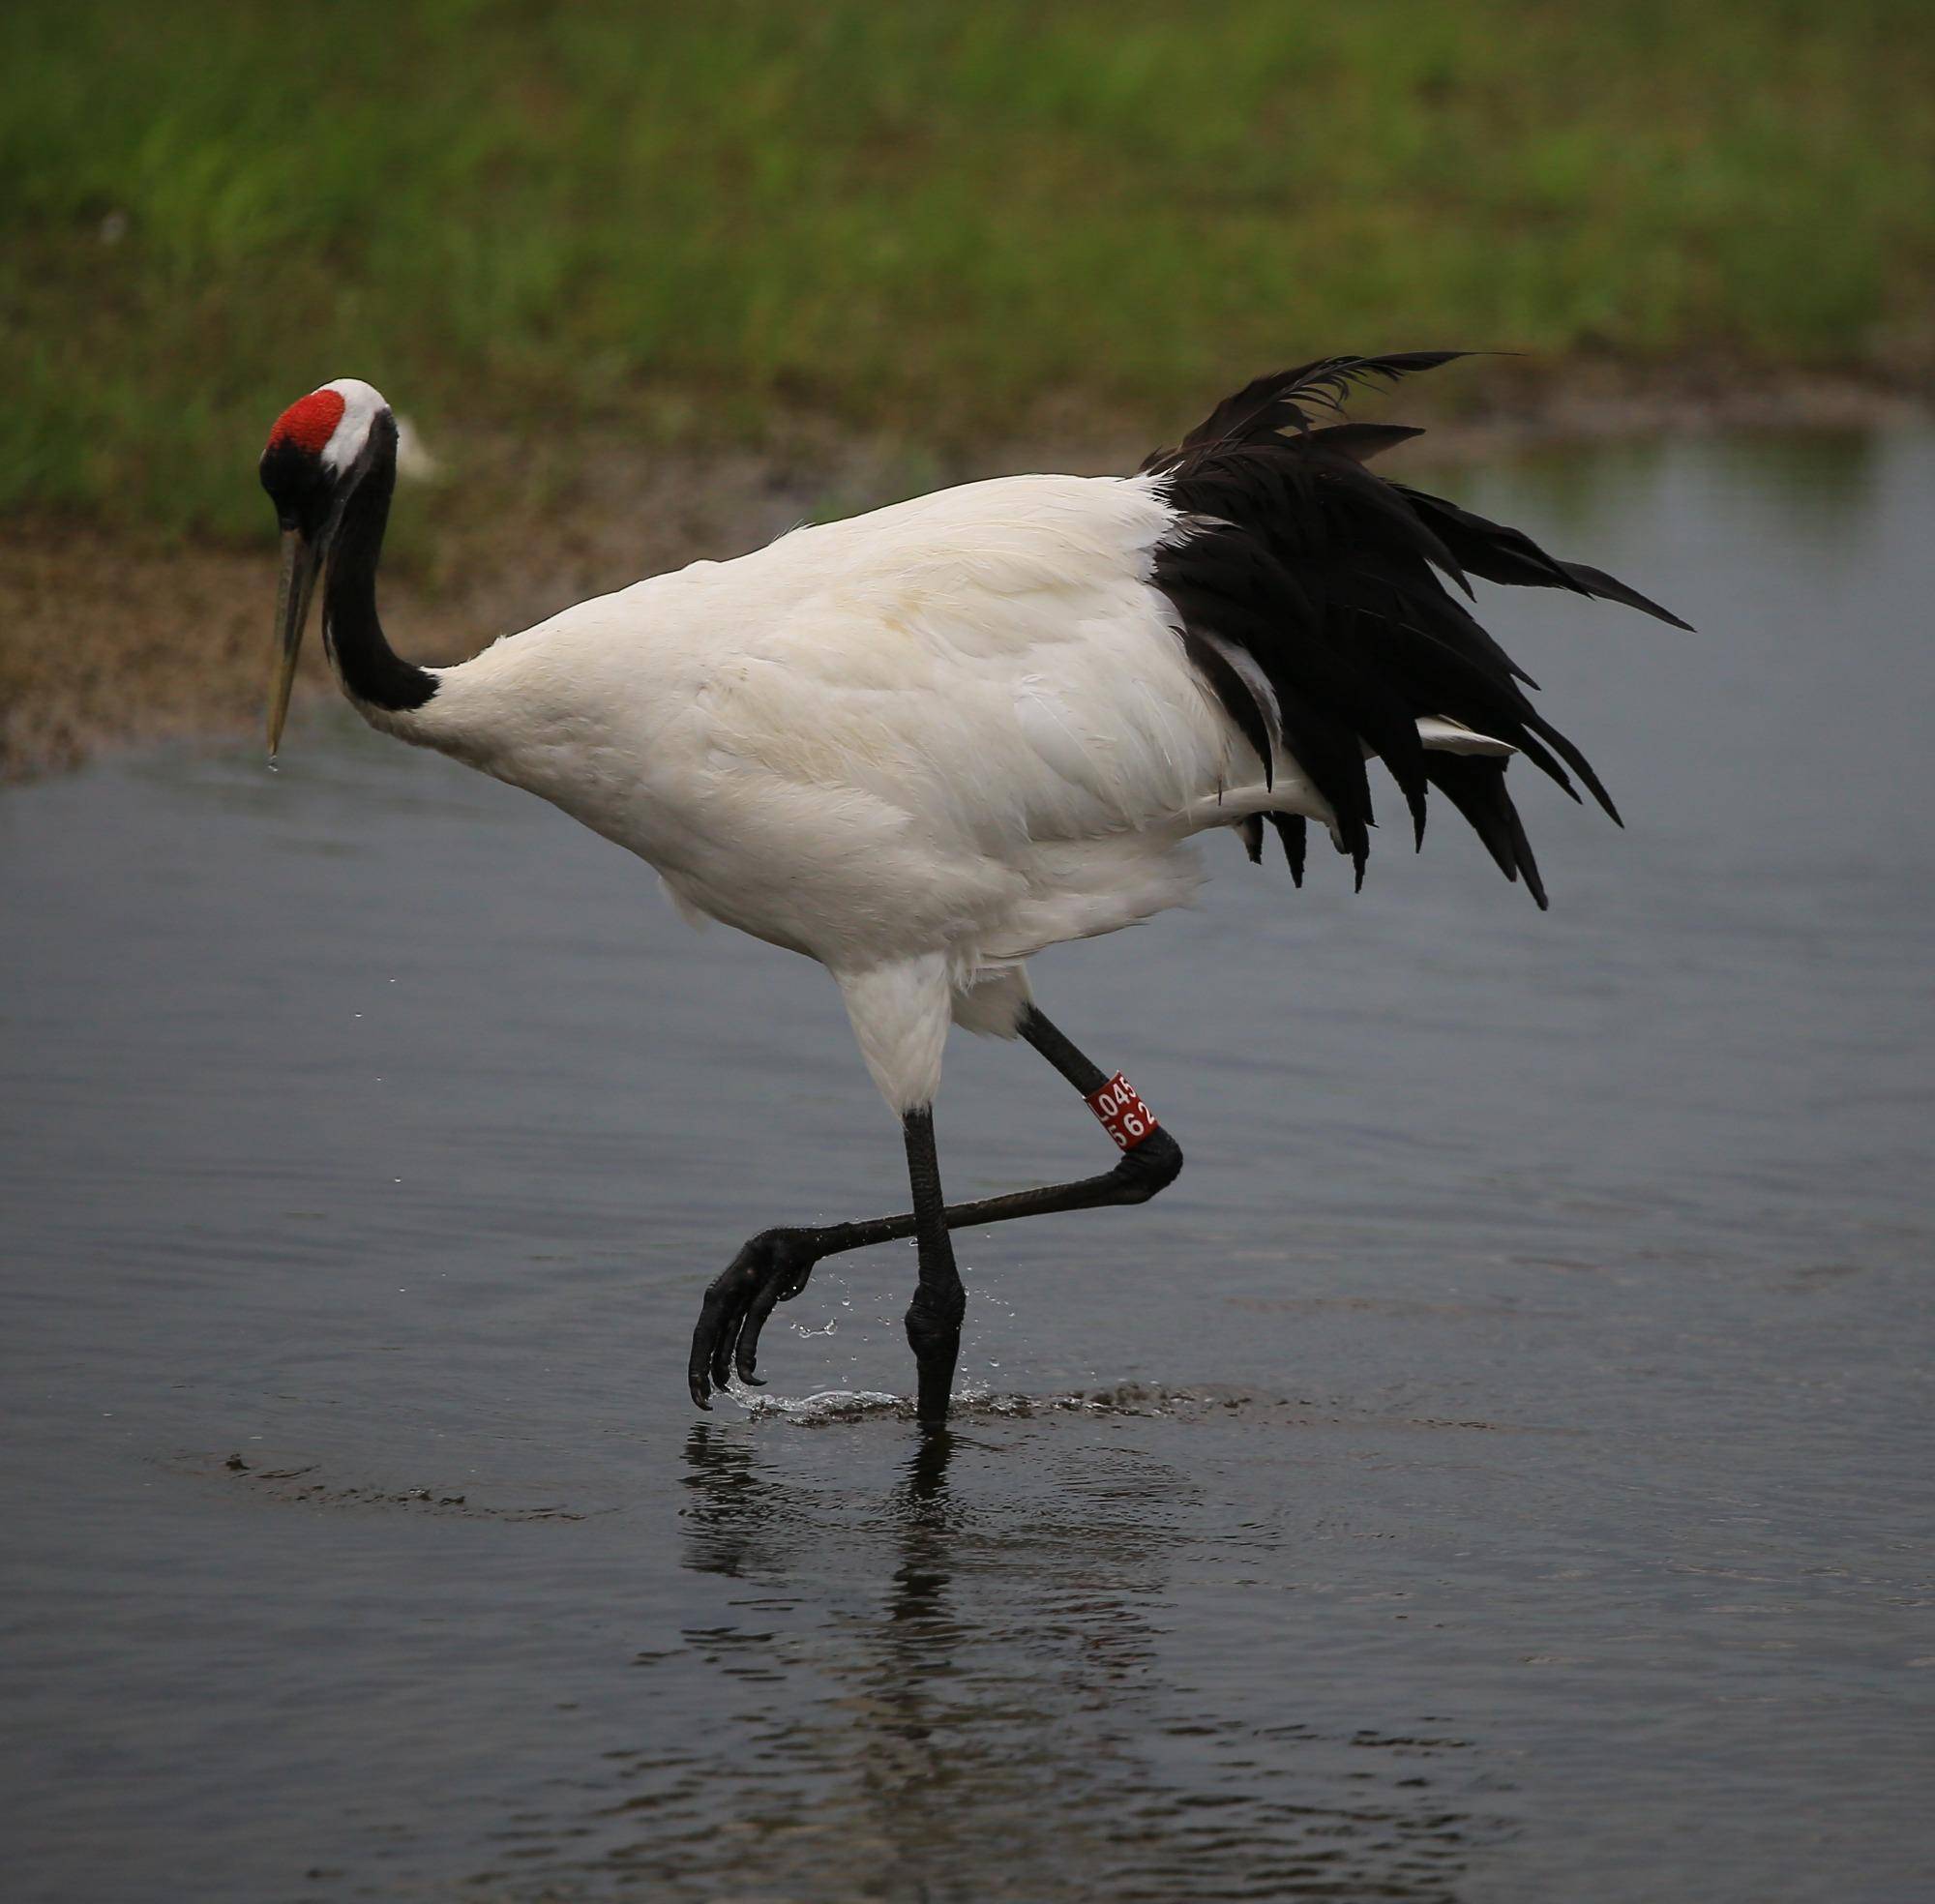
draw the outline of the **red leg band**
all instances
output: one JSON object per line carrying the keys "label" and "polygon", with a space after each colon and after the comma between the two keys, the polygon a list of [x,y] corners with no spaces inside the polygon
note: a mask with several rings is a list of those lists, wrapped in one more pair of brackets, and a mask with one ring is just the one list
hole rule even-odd
{"label": "red leg band", "polygon": [[1121,1073],[1117,1072],[1103,1087],[1086,1097],[1086,1101],[1120,1150],[1130,1150],[1147,1139],[1157,1129],[1157,1118]]}

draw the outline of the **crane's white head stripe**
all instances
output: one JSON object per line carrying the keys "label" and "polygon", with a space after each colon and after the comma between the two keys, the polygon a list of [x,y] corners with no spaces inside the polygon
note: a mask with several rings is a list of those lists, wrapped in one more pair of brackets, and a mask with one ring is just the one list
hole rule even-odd
{"label": "crane's white head stripe", "polygon": [[340,398],[343,405],[342,417],[319,453],[323,464],[335,474],[341,474],[356,461],[367,442],[372,422],[387,406],[381,395],[371,384],[356,378],[342,378],[321,386],[318,395],[325,390]]}

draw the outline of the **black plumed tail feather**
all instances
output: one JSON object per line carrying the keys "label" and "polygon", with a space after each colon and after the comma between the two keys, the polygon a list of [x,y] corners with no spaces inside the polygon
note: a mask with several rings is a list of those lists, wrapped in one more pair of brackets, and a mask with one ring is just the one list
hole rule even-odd
{"label": "black plumed tail feather", "polygon": [[1474,830],[1508,880],[1523,879],[1540,909],[1547,909],[1548,900],[1535,860],[1505,784],[1506,761],[1503,759],[1442,754],[1433,756],[1428,772],[1433,785],[1450,800]]}
{"label": "black plumed tail feather", "polygon": [[1564,588],[1583,595],[1615,601],[1690,633],[1692,625],[1601,570],[1553,558],[1522,532],[1491,521],[1444,499],[1395,484],[1390,486],[1435,532],[1470,573],[1499,583]]}
{"label": "black plumed tail feather", "polygon": [[1301,889],[1306,860],[1307,830],[1305,819],[1299,816],[1271,813],[1267,817],[1278,835],[1295,886]]}
{"label": "black plumed tail feather", "polygon": [[1408,374],[1436,368],[1471,353],[1456,350],[1396,353],[1376,357],[1339,356],[1315,360],[1287,371],[1263,375],[1216,406],[1207,418],[1184,438],[1179,452],[1156,452],[1143,464],[1144,472],[1162,466],[1182,453],[1233,440],[1250,440],[1288,430],[1310,431],[1309,405],[1337,413],[1353,389],[1368,382],[1396,380]]}
{"label": "black plumed tail feather", "polygon": [[[1416,734],[1418,718],[1444,717],[1515,748],[1576,800],[1573,774],[1616,821],[1612,799],[1583,753],[1526,698],[1533,683],[1444,584],[1472,593],[1471,580],[1559,588],[1629,606],[1683,628],[1678,616],[1600,570],[1554,558],[1524,533],[1368,471],[1368,461],[1421,432],[1407,427],[1339,421],[1314,426],[1312,412],[1337,417],[1353,390],[1439,367],[1468,352],[1431,351],[1324,358],[1255,381],[1220,404],[1180,445],[1145,461],[1183,521],[1155,556],[1153,581],[1174,607],[1190,658],[1262,761],[1267,785],[1289,764],[1322,794],[1361,886],[1374,818],[1365,757],[1379,757],[1401,789],[1421,845],[1429,788],[1444,793],[1474,827],[1503,871],[1546,906],[1543,883],[1496,756],[1427,751]],[[1302,818],[1270,813],[1297,884],[1303,873],[1306,832]],[[1266,693],[1230,656],[1238,649],[1261,674]],[[1245,845],[1258,857],[1262,828],[1245,821]]]}

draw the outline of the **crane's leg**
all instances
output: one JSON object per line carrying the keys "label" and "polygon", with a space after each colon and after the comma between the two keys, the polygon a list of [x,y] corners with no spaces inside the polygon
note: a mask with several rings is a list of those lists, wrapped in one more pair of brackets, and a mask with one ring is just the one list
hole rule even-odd
{"label": "crane's leg", "polygon": [[967,1298],[954,1259],[948,1216],[940,1184],[931,1105],[910,1110],[903,1119],[918,1254],[918,1285],[905,1319],[906,1337],[916,1357],[918,1376],[917,1413],[922,1424],[934,1425],[946,1419]]}
{"label": "crane's leg", "polygon": [[[912,1236],[920,1239],[921,1280],[908,1317],[908,1332],[921,1368],[921,1416],[926,1420],[942,1419],[957,1350],[964,1300],[947,1233],[952,1229],[1101,1206],[1144,1204],[1174,1180],[1182,1168],[1183,1155],[1173,1136],[1150,1122],[1106,1174],[955,1205],[941,1205],[930,1107],[921,1107],[904,1120],[915,1209],[892,1216],[844,1224],[768,1230],[752,1238],[707,1291],[692,1345],[688,1379],[694,1402],[704,1409],[713,1387],[724,1389],[731,1373],[755,1386],[759,1337],[775,1305],[801,1293],[819,1260],[859,1247]],[[1030,1003],[1016,1028],[1085,1098],[1094,1101],[1113,1082]]]}

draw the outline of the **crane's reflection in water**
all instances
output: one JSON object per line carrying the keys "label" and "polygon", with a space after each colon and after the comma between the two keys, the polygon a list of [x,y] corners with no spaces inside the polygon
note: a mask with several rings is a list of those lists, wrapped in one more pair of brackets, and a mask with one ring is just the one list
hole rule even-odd
{"label": "crane's reflection in water", "polygon": [[[709,1423],[693,1428],[686,1444],[683,1564],[722,1582],[719,1622],[684,1632],[690,1658],[713,1678],[710,1732],[618,1754],[621,1798],[602,1809],[600,1867],[627,1871],[666,1897],[729,1896],[734,1879],[773,1897],[953,1900],[1338,1895],[1422,1899],[1459,1897],[1479,1852],[1511,1831],[1509,1819],[1448,1803],[1440,1763],[1459,1759],[1457,1786],[1474,1789],[1469,1742],[1449,1728],[1394,1738],[1300,1722],[1295,1685],[1243,1683],[1242,1632],[1192,1630],[1204,1617],[1202,1576],[1218,1568],[1200,1489],[1176,1468],[1132,1447],[1067,1439],[1022,1479],[1012,1456],[958,1430],[921,1442],[885,1496],[814,1486],[781,1473],[759,1434]],[[1011,1494],[961,1485],[961,1474],[998,1455]]]}

